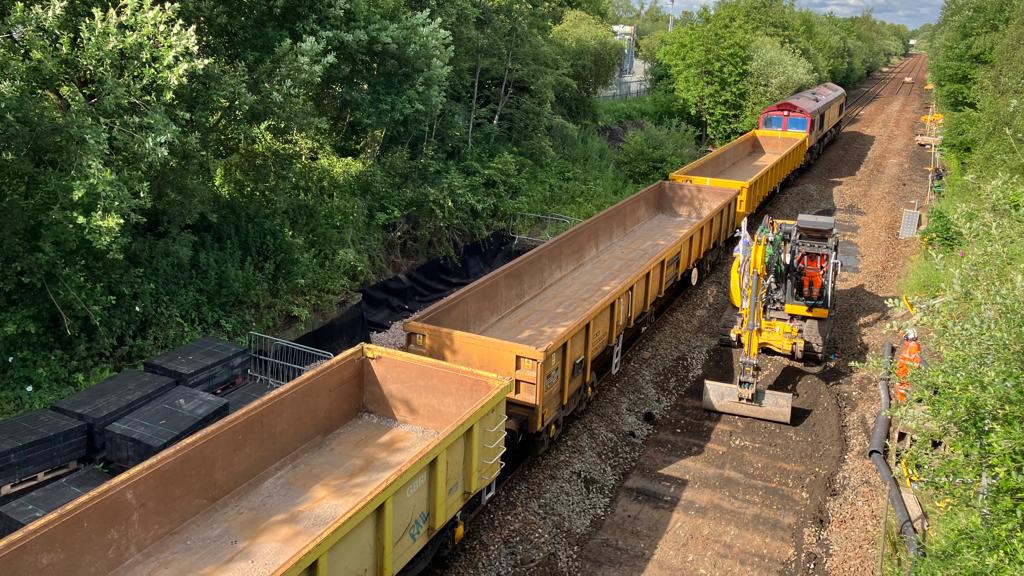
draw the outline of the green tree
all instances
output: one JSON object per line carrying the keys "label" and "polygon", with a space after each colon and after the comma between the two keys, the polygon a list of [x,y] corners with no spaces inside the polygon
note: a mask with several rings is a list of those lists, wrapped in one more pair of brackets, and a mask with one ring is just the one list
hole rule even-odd
{"label": "green tree", "polygon": [[751,63],[751,74],[749,78],[749,112],[751,121],[755,121],[756,117],[765,106],[781,100],[798,91],[814,86],[818,80],[811,64],[801,57],[796,50],[782,45],[775,39],[765,36],[756,36],[751,45],[752,58]]}
{"label": "green tree", "polygon": [[609,84],[615,76],[620,66],[623,49],[606,23],[600,19],[580,11],[573,10],[566,13],[561,22],[551,30],[551,36],[563,61],[568,79],[572,84],[562,88],[560,97],[571,116],[577,118],[593,114],[592,101],[597,92]]}
{"label": "green tree", "polygon": [[749,48],[750,36],[741,28],[737,28],[723,18],[717,18],[712,10],[705,7],[698,12],[694,21],[666,36],[658,52],[658,58],[670,72],[676,94],[700,121],[704,138],[716,144],[722,144],[748,129],[746,81],[750,73],[752,58]]}
{"label": "green tree", "polygon": [[[0,130],[0,238],[5,243],[0,259],[7,273],[0,280],[0,301],[5,312],[0,333],[0,347],[11,361],[3,364],[0,375],[18,378],[44,393],[68,362],[89,350],[92,341],[117,339],[123,327],[116,318],[134,305],[108,276],[124,277],[125,257],[135,240],[131,232],[156,201],[153,191],[159,180],[177,172],[172,151],[188,139],[189,115],[177,107],[178,93],[206,63],[199,55],[195,31],[175,19],[176,7],[155,5],[147,0],[126,0],[106,10],[95,9],[79,20],[68,12],[65,3],[15,4],[4,19],[0,45],[0,66],[6,73],[0,85],[0,107],[6,116]],[[29,404],[23,386],[4,399],[19,407]]]}
{"label": "green tree", "polygon": [[936,81],[944,87],[940,93],[945,107],[952,112],[974,107],[980,96],[978,77],[992,60],[992,54],[1005,28],[1011,20],[1011,15],[1019,6],[1019,0],[950,0],[944,3],[940,24],[933,38],[935,53],[930,64],[930,70]]}

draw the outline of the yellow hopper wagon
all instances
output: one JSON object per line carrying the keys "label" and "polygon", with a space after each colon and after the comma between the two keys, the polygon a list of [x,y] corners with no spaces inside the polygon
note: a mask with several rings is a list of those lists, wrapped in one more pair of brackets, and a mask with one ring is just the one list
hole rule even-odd
{"label": "yellow hopper wagon", "polygon": [[670,174],[670,181],[689,183],[734,190],[738,193],[736,221],[740,221],[755,211],[770,194],[779,190],[785,179],[803,165],[808,147],[807,134],[770,130],[753,130],[707,155]]}
{"label": "yellow hopper wagon", "polygon": [[441,548],[452,545],[462,536],[464,516],[483,505],[492,493],[504,450],[507,379],[401,352],[362,345],[339,356],[1,541],[0,569],[4,574],[147,575],[362,575],[389,576],[422,563]]}
{"label": "yellow hopper wagon", "polygon": [[513,378],[513,388],[508,398],[508,425],[518,439],[529,440],[541,451],[561,432],[564,417],[584,406],[594,392],[598,375],[618,370],[625,339],[645,327],[662,298],[682,283],[696,283],[735,232],[736,191],[700,185],[660,182],[630,197],[408,319],[405,324],[409,351]]}

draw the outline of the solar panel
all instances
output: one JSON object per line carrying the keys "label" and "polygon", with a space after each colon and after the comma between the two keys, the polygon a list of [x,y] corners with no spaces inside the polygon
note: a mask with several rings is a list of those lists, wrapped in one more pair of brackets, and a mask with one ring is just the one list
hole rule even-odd
{"label": "solar panel", "polygon": [[917,233],[920,221],[921,214],[920,211],[914,210],[910,210],[904,209],[902,220],[900,227],[899,234],[899,239],[904,239],[914,237]]}

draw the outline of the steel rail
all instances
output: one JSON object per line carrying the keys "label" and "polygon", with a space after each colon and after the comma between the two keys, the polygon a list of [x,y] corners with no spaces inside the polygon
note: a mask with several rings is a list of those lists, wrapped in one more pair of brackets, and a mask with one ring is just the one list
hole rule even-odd
{"label": "steel rail", "polygon": [[841,125],[840,130],[844,129],[854,121],[866,107],[870,105],[889,85],[893,80],[909,66],[917,62],[921,58],[918,56],[913,56],[905,59],[901,62],[893,69],[861,93],[848,104],[848,108]]}

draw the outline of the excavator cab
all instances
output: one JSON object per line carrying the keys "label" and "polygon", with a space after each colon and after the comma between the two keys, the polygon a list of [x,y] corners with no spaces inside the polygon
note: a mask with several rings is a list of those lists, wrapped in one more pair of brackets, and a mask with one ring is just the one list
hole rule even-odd
{"label": "excavator cab", "polygon": [[838,238],[833,217],[801,214],[796,221],[782,221],[766,216],[752,238],[748,235],[744,221],[731,273],[730,299],[736,310],[728,318],[719,341],[727,346],[742,348],[734,382],[728,383],[705,380],[703,403],[705,409],[787,423],[791,419],[792,399],[790,394],[769,390],[761,381],[761,356],[764,350],[791,356],[798,361],[820,362],[825,359],[831,328],[836,283],[841,266],[838,256]]}
{"label": "excavator cab", "polygon": [[834,293],[834,282],[838,269],[841,265],[837,260],[833,261],[833,256],[838,253],[838,237],[835,230],[835,218],[826,216],[800,215],[791,229],[791,238],[789,242],[792,255],[792,272],[788,275],[787,298],[788,313],[805,316],[814,316],[815,309],[828,313]]}

